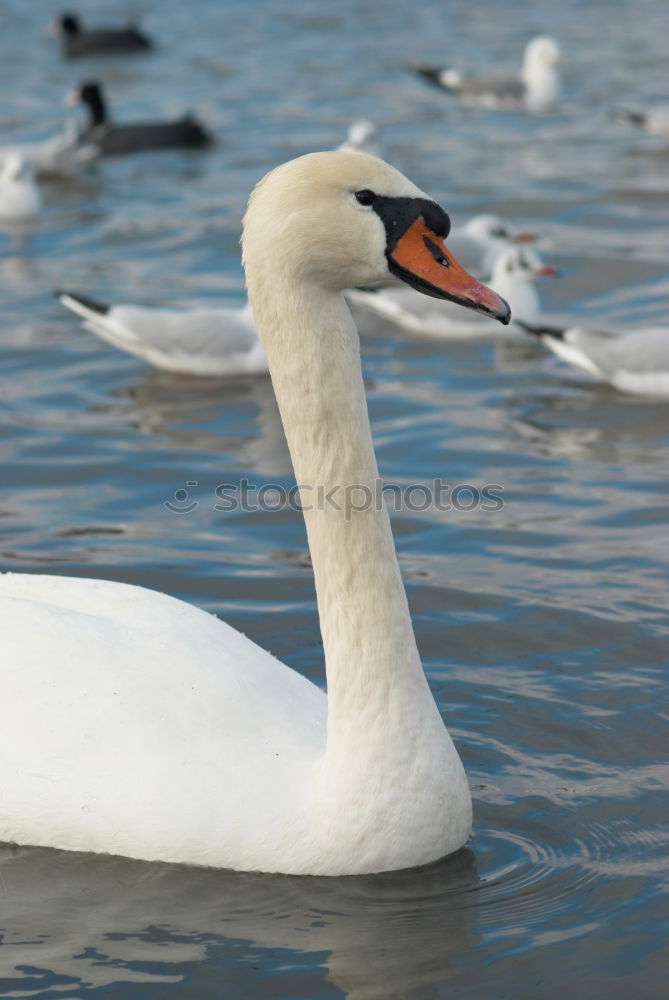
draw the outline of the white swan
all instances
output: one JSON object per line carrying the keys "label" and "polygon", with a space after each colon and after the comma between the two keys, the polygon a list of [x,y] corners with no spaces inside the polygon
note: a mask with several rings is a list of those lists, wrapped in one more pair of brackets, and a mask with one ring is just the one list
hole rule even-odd
{"label": "white swan", "polygon": [[146,589],[105,581],[16,574],[0,575],[0,632],[3,721],[0,731],[0,840],[246,870],[335,875],[398,869],[427,863],[461,847],[469,837],[472,801],[462,765],[431,694],[419,659],[386,509],[346,510],[336,499],[341,487],[373,487],[378,477],[364,395],[358,338],[341,290],[355,283],[387,280],[391,272],[435,295],[450,296],[508,322],[508,305],[464,272],[443,245],[449,217],[395,169],[363,154],[334,152],[309,154],[274,170],[254,189],[245,220],[243,246],[249,296],[263,340],[301,494],[315,577],[326,665],[328,695],[222,621],[180,601]]}
{"label": "white swan", "polygon": [[155,308],[126,304],[111,306],[77,293],[61,291],[57,295],[62,304],[84,320],[84,327],[115,347],[141,358],[159,369],[191,375],[213,377],[244,374],[266,374],[268,370],[266,356],[256,330],[250,304],[237,308],[226,307],[182,309]]}
{"label": "white swan", "polygon": [[535,334],[545,346],[563,360],[626,393],[650,396],[660,398],[669,398],[669,326],[643,327],[626,331],[602,331],[578,327],[564,328],[533,325],[520,323],[527,331]]}
{"label": "white swan", "polygon": [[432,83],[456,95],[464,104],[499,110],[511,110],[522,108],[530,112],[541,113],[550,110],[559,100],[561,89],[560,64],[562,60],[561,52],[557,42],[549,36],[537,36],[526,45],[519,79],[468,76],[453,68],[413,67],[417,72]]}
{"label": "white swan", "polygon": [[[492,319],[464,309],[450,301],[429,298],[404,285],[371,290],[355,289],[345,293],[350,302],[391,322],[412,333],[424,336],[452,340],[497,338],[499,327]],[[525,329],[517,324],[518,319],[533,325],[540,323],[541,301],[535,283],[536,277],[556,275],[555,268],[544,264],[538,254],[528,248],[510,247],[500,254],[493,270],[491,287],[509,303],[513,318],[501,335],[505,337],[526,337]]]}
{"label": "white swan", "polygon": [[28,220],[35,218],[40,213],[42,205],[41,193],[36,182],[33,168],[29,160],[24,156],[18,153],[12,153],[5,158],[0,175],[0,219],[13,221]]}

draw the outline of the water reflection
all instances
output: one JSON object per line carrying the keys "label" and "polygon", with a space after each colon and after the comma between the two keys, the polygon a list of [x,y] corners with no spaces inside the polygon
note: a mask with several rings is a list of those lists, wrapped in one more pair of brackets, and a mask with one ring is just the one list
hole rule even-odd
{"label": "water reflection", "polygon": [[182,377],[148,369],[141,378],[124,387],[119,394],[125,411],[136,428],[144,434],[160,437],[160,448],[172,446],[184,452],[209,451],[213,454],[226,455],[226,461],[263,475],[288,475],[292,468],[276,401],[269,378],[261,376],[218,380]]}
{"label": "water reflection", "polygon": [[473,854],[468,849],[430,868],[375,876],[328,879],[249,874],[187,868],[29,848],[0,850],[4,937],[1,952],[5,984],[23,996],[34,995],[32,990],[104,987],[120,982],[167,983],[187,980],[190,995],[212,977],[222,987],[241,990],[254,981],[253,967],[286,977],[285,994],[290,995],[291,968],[301,963],[296,953],[309,951],[311,964],[325,963],[329,980],[353,1000],[368,998],[438,997],[437,984],[449,978],[452,965],[473,947],[471,893],[479,883]]}
{"label": "water reflection", "polygon": [[514,426],[519,436],[539,447],[541,451],[555,456],[606,463],[616,462],[638,469],[657,461],[666,464],[667,417],[669,402],[623,395],[613,388],[563,371],[556,366],[550,368],[559,384],[544,389],[543,393],[521,395],[516,389],[507,400],[508,409],[516,411]]}

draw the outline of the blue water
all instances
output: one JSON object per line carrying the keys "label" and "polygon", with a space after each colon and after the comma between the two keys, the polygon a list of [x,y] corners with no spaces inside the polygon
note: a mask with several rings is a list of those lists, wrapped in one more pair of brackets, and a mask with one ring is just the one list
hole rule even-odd
{"label": "blue water", "polygon": [[[0,37],[0,142],[47,136],[63,121],[62,97],[82,78],[104,79],[118,120],[195,110],[220,139],[210,152],[153,154],[106,161],[82,179],[45,185],[45,214],[33,226],[0,228],[1,500],[0,569],[108,577],[154,587],[214,611],[318,683],[323,683],[322,652],[304,530],[297,512],[217,512],[215,490],[223,482],[291,485],[290,464],[269,382],[261,378],[209,382],[161,374],[84,333],[50,293],[63,285],[113,301],[193,304],[244,300],[238,241],[245,201],[255,181],[282,159],[340,143],[351,120],[365,115],[378,123],[388,158],[447,207],[456,224],[478,211],[495,211],[541,235],[540,251],[563,275],[542,287],[546,313],[603,327],[665,320],[669,288],[669,160],[650,139],[607,117],[611,106],[666,99],[667,8],[659,0],[488,5],[483,3],[237,2],[142,3],[143,22],[161,45],[152,56],[65,63],[42,29],[59,4],[5,2]],[[503,998],[657,998],[667,973],[667,705],[669,405],[622,396],[537,351],[410,340],[389,326],[359,318],[372,427],[382,476],[393,484],[500,485],[504,504],[500,510],[397,512],[392,520],[425,671],[469,773],[475,801],[475,832],[467,851],[426,870],[364,878],[306,879],[214,872],[10,846],[0,849],[0,996],[33,998],[324,997],[496,1000]],[[461,108],[405,71],[408,62],[456,62],[481,69],[514,69],[526,40],[539,30],[554,33],[565,49],[566,97],[559,111],[540,119]],[[80,4],[92,21],[114,19],[116,4]],[[197,508],[177,514],[163,506],[185,488]]]}

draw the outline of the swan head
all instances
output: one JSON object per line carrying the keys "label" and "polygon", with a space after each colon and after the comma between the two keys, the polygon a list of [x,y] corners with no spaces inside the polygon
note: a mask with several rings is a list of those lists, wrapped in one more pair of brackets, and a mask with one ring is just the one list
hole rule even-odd
{"label": "swan head", "polygon": [[445,211],[394,168],[379,159],[360,153],[338,151],[308,154],[272,170],[254,189],[245,218],[242,245],[250,295],[260,273],[270,267],[277,278],[340,293],[350,287],[398,278],[427,295],[450,300],[508,323],[511,315],[506,301],[466,272],[445,245],[450,229],[450,219]]}

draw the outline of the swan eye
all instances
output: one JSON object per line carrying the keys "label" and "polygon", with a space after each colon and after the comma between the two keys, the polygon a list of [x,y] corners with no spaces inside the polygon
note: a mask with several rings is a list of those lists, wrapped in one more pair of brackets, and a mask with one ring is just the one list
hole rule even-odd
{"label": "swan eye", "polygon": [[365,206],[370,206],[376,201],[376,195],[371,190],[363,189],[363,190],[355,192],[355,197],[359,204]]}

